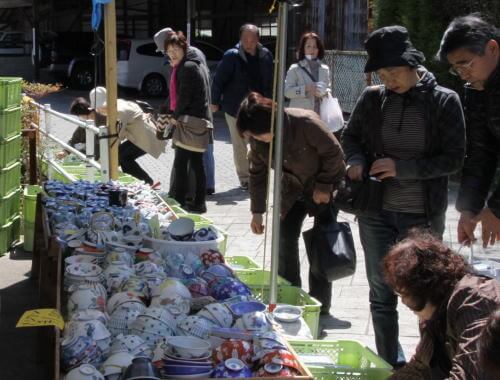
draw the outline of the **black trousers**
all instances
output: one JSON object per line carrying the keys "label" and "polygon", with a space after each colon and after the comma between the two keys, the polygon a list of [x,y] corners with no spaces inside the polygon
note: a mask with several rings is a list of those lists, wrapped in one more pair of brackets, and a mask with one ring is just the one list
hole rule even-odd
{"label": "black trousers", "polygon": [[136,159],[146,154],[147,153],[130,141],[126,141],[119,145],[119,163],[123,172],[131,175],[136,178],[145,182],[150,185],[152,185],[153,181],[151,177],[146,173],[136,161]]}
{"label": "black trousers", "polygon": [[[203,153],[187,150],[177,146],[175,150],[174,168],[175,175],[174,197],[183,207],[185,204],[187,194],[194,193],[194,201],[195,205],[201,205],[205,204],[205,195],[206,179],[203,161]],[[190,183],[193,187],[189,174],[188,167],[195,173],[195,189],[190,188]]]}
{"label": "black trousers", "polygon": [[[301,287],[299,248],[299,240],[301,233],[303,222],[308,212],[305,201],[297,201],[282,220],[280,226],[279,268],[278,269],[279,275],[291,282],[293,286]],[[316,277],[309,271],[309,294],[317,299],[322,303],[321,311],[326,314],[329,310],[331,305],[332,289],[332,284],[324,279]]]}

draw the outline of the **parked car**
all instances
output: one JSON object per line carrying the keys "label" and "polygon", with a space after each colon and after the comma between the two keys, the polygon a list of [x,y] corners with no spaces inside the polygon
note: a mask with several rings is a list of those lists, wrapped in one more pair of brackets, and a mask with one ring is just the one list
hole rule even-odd
{"label": "parked car", "polygon": [[[147,96],[160,96],[168,93],[167,85],[168,81],[167,74],[168,59],[161,53],[156,51],[156,46],[152,40],[126,39],[120,39],[117,44],[118,57],[117,76],[118,84],[123,87],[133,88],[137,89]],[[207,59],[207,64],[213,73],[224,52],[219,48],[204,41],[193,41],[192,45],[200,49],[205,55]]]}
{"label": "parked car", "polygon": [[[90,32],[64,32],[58,33],[50,32],[42,36],[39,57],[40,67],[45,68],[58,80],[69,81],[70,86],[75,88],[87,90],[94,86],[94,57],[91,53],[94,42],[94,34]],[[101,70],[103,69],[101,61]]]}
{"label": "parked car", "polygon": [[25,40],[25,33],[18,31],[0,31],[0,55],[24,55],[30,49],[27,49],[27,43]]}

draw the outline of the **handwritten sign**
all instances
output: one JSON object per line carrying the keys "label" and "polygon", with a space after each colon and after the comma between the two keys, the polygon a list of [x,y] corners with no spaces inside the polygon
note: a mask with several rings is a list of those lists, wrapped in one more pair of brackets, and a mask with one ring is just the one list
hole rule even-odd
{"label": "handwritten sign", "polygon": [[60,330],[64,330],[64,321],[61,315],[58,310],[54,309],[36,309],[27,311],[22,315],[18,322],[16,328],[27,327],[54,326],[58,327]]}

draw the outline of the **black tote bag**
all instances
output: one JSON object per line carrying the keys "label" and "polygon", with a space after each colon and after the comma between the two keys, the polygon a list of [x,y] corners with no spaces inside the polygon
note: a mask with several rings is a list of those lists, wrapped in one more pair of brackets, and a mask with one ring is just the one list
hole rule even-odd
{"label": "black tote bag", "polygon": [[313,228],[303,233],[303,236],[312,273],[317,277],[322,278],[328,281],[334,281],[354,274],[356,267],[356,253],[352,233],[348,222],[337,222],[336,217],[336,213],[330,207],[328,211],[320,214],[316,216]]}

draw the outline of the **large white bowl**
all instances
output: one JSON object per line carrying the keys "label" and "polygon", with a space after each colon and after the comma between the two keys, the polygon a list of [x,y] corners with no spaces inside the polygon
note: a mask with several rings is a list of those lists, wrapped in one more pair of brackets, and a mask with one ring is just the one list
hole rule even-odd
{"label": "large white bowl", "polygon": [[211,348],[210,342],[202,339],[190,336],[174,336],[167,339],[167,345],[169,346],[177,353],[182,357],[188,359],[194,359],[206,356]]}

